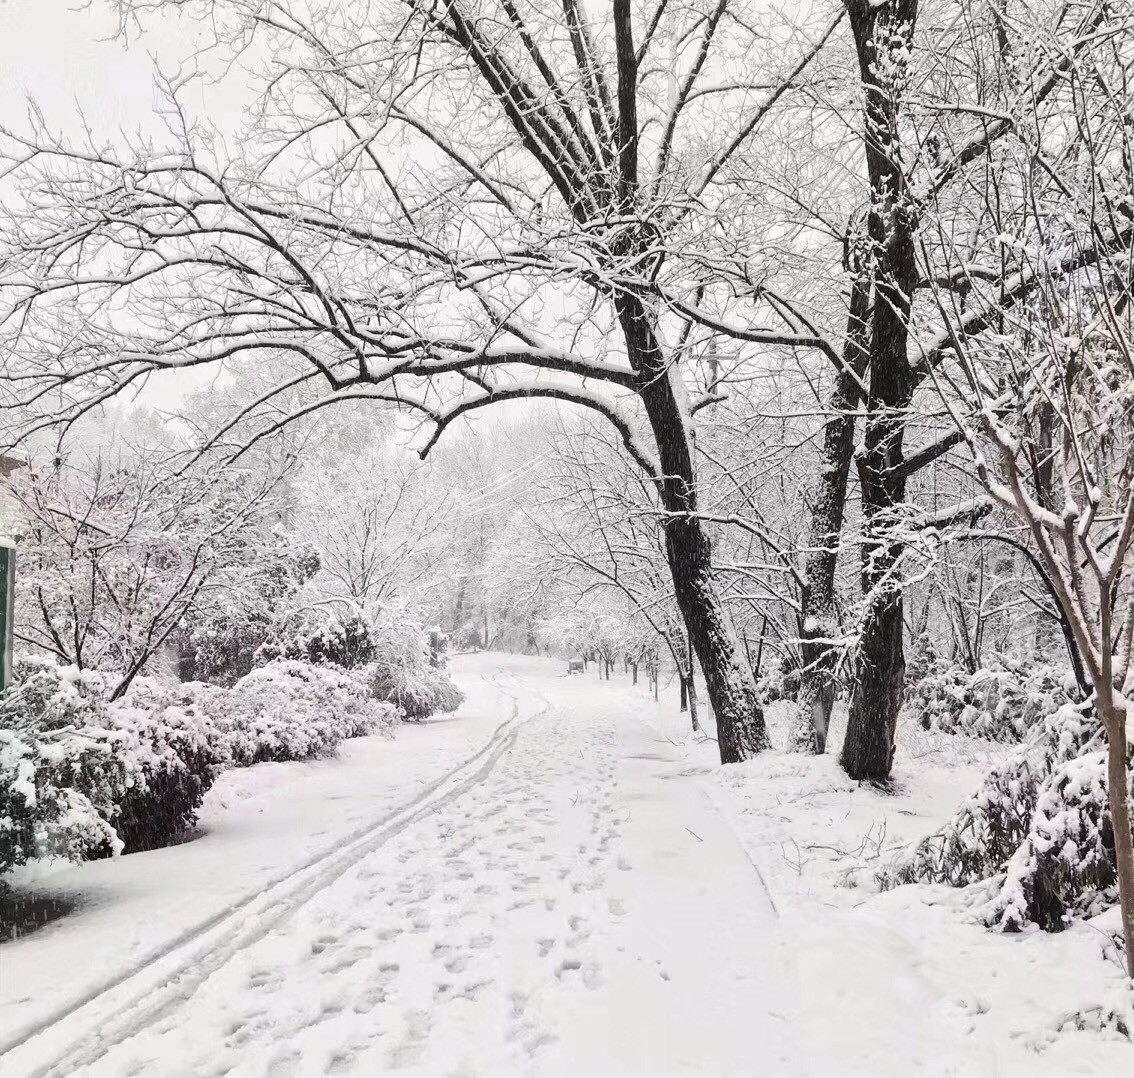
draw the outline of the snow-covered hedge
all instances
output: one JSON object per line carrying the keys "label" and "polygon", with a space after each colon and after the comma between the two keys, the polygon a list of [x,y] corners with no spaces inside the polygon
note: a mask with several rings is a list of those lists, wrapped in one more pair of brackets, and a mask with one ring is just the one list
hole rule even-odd
{"label": "snow-covered hedge", "polygon": [[1117,901],[1113,833],[1106,798],[1105,736],[1089,705],[1065,704],[1035,724],[1027,739],[987,775],[979,789],[960,805],[943,829],[901,855],[878,876],[883,887],[913,882],[936,882],[961,887],[984,884],[973,892],[979,915],[988,926],[1016,932],[1030,922],[1050,931],[1060,930],[1071,916],[1091,916]]}
{"label": "snow-covered hedge", "polygon": [[343,668],[365,678],[373,697],[396,706],[408,719],[419,720],[439,712],[456,710],[463,698],[444,666],[442,654],[430,644],[430,632],[406,609],[392,605],[370,610],[338,603],[334,608],[318,607],[291,618],[275,639],[260,647],[257,660],[263,663],[282,660]]}
{"label": "snow-covered hedge", "polygon": [[107,820],[115,799],[125,790],[125,772],[105,735],[89,736],[69,731],[51,730],[37,735],[29,731],[0,728],[0,875],[39,856],[81,860],[120,852],[123,844]]}
{"label": "snow-covered hedge", "polygon": [[904,711],[924,728],[971,736],[1004,743],[1019,742],[1045,716],[1053,714],[1060,706],[1077,698],[1074,680],[1068,673],[1051,667],[1032,667],[1019,663],[1006,662],[971,673],[942,659],[930,663],[926,672],[907,689]]}
{"label": "snow-covered hedge", "polygon": [[429,667],[414,669],[375,663],[368,666],[370,692],[378,699],[386,701],[400,710],[408,720],[420,721],[434,714],[454,711],[463,702],[463,695],[453,682],[446,669]]}
{"label": "snow-covered hedge", "polygon": [[246,766],[265,761],[296,760],[332,754],[342,740],[388,730],[399,720],[395,706],[372,698],[365,678],[340,669],[291,660],[277,660],[253,670],[227,691],[201,685],[191,687],[203,706],[211,715],[216,726],[218,751],[223,761],[229,766]]}
{"label": "snow-covered hedge", "polygon": [[369,690],[370,668],[351,673],[330,666],[279,660],[252,671],[229,689],[198,683],[170,685],[146,678],[136,679],[122,700],[108,702],[105,681],[99,674],[39,658],[20,658],[14,687],[0,697],[0,874],[34,857],[57,856],[77,860],[154,848],[178,841],[195,822],[196,812],[219,770],[271,760],[293,760],[330,755],[344,739],[387,730],[399,719],[395,705],[375,699]]}
{"label": "snow-covered hedge", "polygon": [[[43,854],[91,856],[148,849],[174,842],[195,820],[195,812],[213,780],[216,762],[204,716],[166,706],[166,700],[157,700],[153,683],[139,680],[123,700],[108,702],[105,681],[99,674],[39,658],[22,657],[15,668],[16,684],[0,698],[0,726],[8,736],[8,752],[19,759],[18,771],[34,785],[35,795],[28,798],[29,787],[5,771],[0,798],[22,803],[20,853],[14,845],[0,853],[0,868],[26,860],[29,835]],[[95,814],[105,826],[94,824]],[[114,839],[107,842],[106,827]]]}

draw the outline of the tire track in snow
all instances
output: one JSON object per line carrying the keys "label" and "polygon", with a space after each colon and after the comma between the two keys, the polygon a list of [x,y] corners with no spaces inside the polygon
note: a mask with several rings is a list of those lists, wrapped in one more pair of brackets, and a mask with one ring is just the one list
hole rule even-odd
{"label": "tire track in snow", "polygon": [[[256,943],[306,902],[392,838],[480,784],[515,743],[522,723],[518,698],[492,678],[494,686],[512,698],[512,715],[497,727],[485,746],[433,782],[411,802],[340,839],[333,846],[279,877],[222,912],[182,934],[116,977],[0,1044],[0,1070],[7,1071],[10,1056],[88,1007],[93,1008],[122,988],[129,998],[120,1004],[112,1002],[93,1015],[87,1029],[73,1038],[64,1051],[24,1072],[31,1078],[64,1077],[96,1060],[189,1000],[203,983],[235,955]],[[550,708],[546,697],[542,706],[528,718],[538,718]]]}

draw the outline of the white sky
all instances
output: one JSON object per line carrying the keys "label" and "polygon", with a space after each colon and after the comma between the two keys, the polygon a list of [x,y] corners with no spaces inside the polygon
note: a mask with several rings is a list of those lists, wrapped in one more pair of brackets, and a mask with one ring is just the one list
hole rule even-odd
{"label": "white sky", "polygon": [[[113,140],[118,134],[157,133],[164,129],[154,111],[158,101],[154,81],[158,63],[170,75],[194,52],[199,30],[193,20],[173,14],[159,18],[147,17],[143,35],[133,34],[128,44],[114,37],[117,23],[106,0],[91,0],[85,9],[81,0],[0,0],[0,125],[22,130],[26,123],[28,96],[35,99],[52,129],[73,136],[82,132],[80,110],[98,141]],[[183,99],[224,131],[236,126],[244,96],[231,78],[221,87],[193,84],[185,90]]]}

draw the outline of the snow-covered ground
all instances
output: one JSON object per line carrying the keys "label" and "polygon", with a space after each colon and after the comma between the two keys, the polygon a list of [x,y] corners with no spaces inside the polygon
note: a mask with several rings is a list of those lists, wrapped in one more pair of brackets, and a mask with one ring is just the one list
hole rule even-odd
{"label": "snow-covered ground", "polygon": [[997,937],[966,922],[956,894],[919,886],[881,895],[841,885],[848,868],[867,880],[874,857],[937,824],[977,776],[989,749],[939,735],[904,738],[896,797],[854,786],[833,761],[772,753],[742,766],[720,769],[712,741],[689,737],[670,690],[660,704],[624,677],[565,676],[566,663],[504,656],[466,656],[454,660],[454,674],[470,698],[454,717],[351,743],[337,760],[261,767],[225,775],[208,799],[200,837],[184,846],[61,870],[41,885],[81,896],[80,911],[0,950],[0,1074],[23,1075],[288,1075],[402,1072],[433,1078],[524,1075],[650,1076],[1049,1075],[1132,1073],[1134,1045],[1114,1032],[1057,1032],[1068,1014],[1095,1006],[1130,1007],[1119,976],[1090,927],[1051,936]]}

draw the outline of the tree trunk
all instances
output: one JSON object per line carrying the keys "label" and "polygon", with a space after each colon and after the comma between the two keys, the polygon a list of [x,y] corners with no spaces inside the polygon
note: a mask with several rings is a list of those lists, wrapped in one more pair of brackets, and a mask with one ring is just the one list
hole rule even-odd
{"label": "tree trunk", "polygon": [[699,722],[698,711],[697,696],[695,679],[691,670],[688,682],[688,697],[691,720],[692,731],[697,734],[702,729]]}
{"label": "tree trunk", "polygon": [[805,559],[804,584],[801,593],[801,678],[794,738],[795,747],[824,753],[835,695],[834,668],[838,660],[838,648],[828,642],[838,634],[835,584],[838,550],[844,519],[849,470],[854,450],[855,413],[862,397],[860,382],[866,368],[871,290],[870,279],[858,266],[859,274],[852,285],[843,355],[843,367],[838,374],[831,399],[831,416],[824,428],[822,468],[814,495],[808,552]]}
{"label": "tree trunk", "polygon": [[916,216],[896,153],[900,102],[894,91],[902,79],[880,80],[894,58],[912,46],[918,0],[897,0],[878,7],[869,0],[848,0],[847,6],[866,95],[864,123],[867,166],[872,197],[869,227],[875,267],[875,301],[872,308],[869,356],[870,381],[864,449],[859,461],[864,519],[862,586],[868,601],[856,667],[856,684],[840,763],[853,779],[887,782],[892,767],[896,724],[904,687],[903,608],[900,584],[896,577],[903,546],[890,538],[891,511],[905,500],[905,478],[901,470],[905,415],[919,378],[907,356],[909,301],[918,277],[914,232]]}
{"label": "tree trunk", "polygon": [[[662,506],[668,515],[665,521],[665,543],[676,599],[705,676],[708,695],[717,718],[720,758],[723,764],[745,759],[768,746],[763,714],[757,698],[755,682],[741,655],[732,623],[723,605],[712,574],[710,540],[698,517],[692,442],[692,419],[679,370],[659,345],[644,295],[618,285],[613,298],[631,367],[635,373],[635,390],[643,403],[656,446],[660,474],[655,477]],[[637,99],[639,84],[637,54],[632,29],[631,0],[613,0],[612,15],[617,73],[618,149],[618,210],[629,220],[637,215],[639,142]],[[628,227],[619,235],[612,252],[616,259],[645,255],[655,242],[653,229]]]}
{"label": "tree trunk", "polygon": [[1124,712],[1114,707],[1111,694],[1099,693],[1099,704],[1108,740],[1108,799],[1112,823],[1118,881],[1121,920],[1124,936],[1127,975],[1134,980],[1134,836],[1131,829],[1130,798],[1130,779],[1128,761],[1128,744]]}
{"label": "tree trunk", "polygon": [[679,684],[680,700],[679,711],[683,713],[688,710],[688,685],[686,677],[679,670]]}
{"label": "tree trunk", "polygon": [[755,681],[741,653],[733,626],[722,602],[712,572],[711,543],[702,521],[696,517],[697,505],[691,438],[691,420],[678,370],[665,361],[641,299],[623,291],[615,301],[630,360],[638,375],[638,389],[654,436],[661,473],[657,488],[665,512],[665,547],[676,599],[705,678],[708,696],[717,719],[721,763],[743,761],[768,746],[763,713],[757,698]]}

